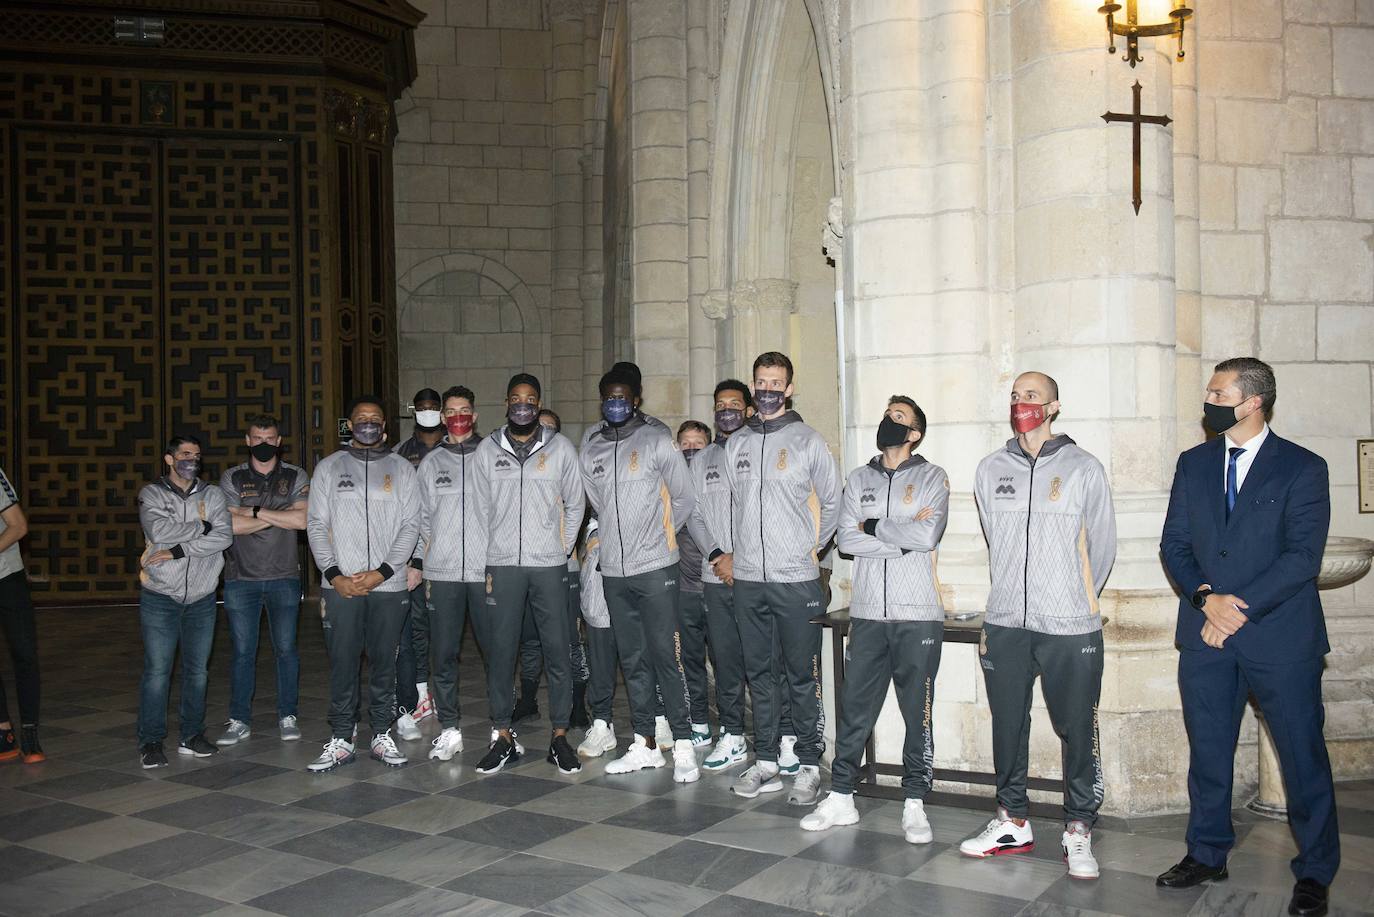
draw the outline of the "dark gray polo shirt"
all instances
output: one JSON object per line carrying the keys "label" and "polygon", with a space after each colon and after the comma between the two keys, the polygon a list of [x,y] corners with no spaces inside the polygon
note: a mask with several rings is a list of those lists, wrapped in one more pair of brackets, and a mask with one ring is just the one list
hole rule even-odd
{"label": "dark gray polo shirt", "polygon": [[[299,577],[298,531],[270,527],[258,532],[234,536],[232,545],[226,553],[225,580],[263,581]],[[228,506],[259,506],[273,510],[290,510],[295,503],[306,501],[309,493],[309,475],[300,467],[278,460],[273,472],[267,475],[258,474],[247,461],[224,472],[220,484]]]}

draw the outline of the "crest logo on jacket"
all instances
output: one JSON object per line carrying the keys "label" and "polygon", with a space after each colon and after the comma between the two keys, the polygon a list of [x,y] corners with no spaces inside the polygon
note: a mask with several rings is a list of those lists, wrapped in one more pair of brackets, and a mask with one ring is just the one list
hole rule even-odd
{"label": "crest logo on jacket", "polygon": [[547,455],[541,452],[536,467],[536,472],[544,472],[546,469],[547,459]]}
{"label": "crest logo on jacket", "polygon": [[594,465],[591,471],[591,475],[594,476],[604,475],[605,471],[604,466],[599,460]]}
{"label": "crest logo on jacket", "polygon": [[714,470],[709,470],[705,476],[705,481],[709,483],[710,482],[719,481],[721,477],[720,473]]}
{"label": "crest logo on jacket", "polygon": [[913,501],[914,484],[907,484],[905,490],[902,502],[907,505],[910,505]]}
{"label": "crest logo on jacket", "polygon": [[861,505],[870,505],[876,503],[876,496],[870,489],[866,489],[860,499]]}
{"label": "crest logo on jacket", "polygon": [[346,490],[351,490],[355,489],[355,485],[350,477],[345,476],[340,479],[337,485],[337,489],[341,491]]}
{"label": "crest logo on jacket", "polygon": [[1002,495],[1007,496],[1016,494],[1016,490],[1011,482],[1015,479],[1011,476],[1003,476],[999,478],[999,483],[994,492],[997,495]]}
{"label": "crest logo on jacket", "polygon": [[748,458],[740,458],[736,463],[736,468],[737,472],[749,469],[752,467]]}
{"label": "crest logo on jacket", "polygon": [[788,453],[787,449],[784,448],[779,450],[776,466],[777,470],[786,470],[787,466]]}
{"label": "crest logo on jacket", "polygon": [[511,463],[505,458],[498,458],[494,464],[494,468],[503,468],[507,469],[511,467]]}
{"label": "crest logo on jacket", "polygon": [[389,473],[384,476],[383,487],[383,492],[388,494],[392,492],[392,477]]}
{"label": "crest logo on jacket", "polygon": [[284,496],[288,494],[290,482],[285,479],[281,479],[277,485],[277,491],[279,495]]}
{"label": "crest logo on jacket", "polygon": [[640,470],[639,454],[638,450],[633,450],[631,453],[628,467],[630,472],[636,472]]}
{"label": "crest logo on jacket", "polygon": [[1052,479],[1050,488],[1049,497],[1050,501],[1058,501],[1062,495],[1062,479],[1057,476]]}
{"label": "crest logo on jacket", "polygon": [[447,472],[441,471],[435,479],[435,483],[436,487],[444,487],[452,485],[452,480],[450,476]]}

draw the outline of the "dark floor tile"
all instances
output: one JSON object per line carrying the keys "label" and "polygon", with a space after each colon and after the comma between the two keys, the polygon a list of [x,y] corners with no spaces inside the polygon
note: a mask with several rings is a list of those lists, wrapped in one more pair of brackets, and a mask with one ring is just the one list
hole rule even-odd
{"label": "dark floor tile", "polygon": [[217,762],[213,766],[201,768],[165,778],[170,781],[212,790],[220,790],[284,773],[286,769],[243,759],[230,759]]}
{"label": "dark floor tile", "polygon": [[653,831],[686,837],[708,828],[737,814],[737,810],[701,804],[691,801],[662,796],[602,821],[607,825]]}
{"label": "dark floor tile", "polygon": [[800,910],[745,898],[740,898],[728,895],[721,895],[705,905],[689,913],[688,917],[812,917],[816,912]]}
{"label": "dark floor tile", "polygon": [[11,846],[0,849],[0,885],[20,878],[56,868],[71,865],[72,861],[61,857],[19,846]]}
{"label": "dark floor tile", "polygon": [[585,822],[517,810],[509,810],[458,827],[443,833],[447,836],[517,851],[525,850],[586,826]]}
{"label": "dark floor tile", "polygon": [[1206,889],[1202,887],[1181,890],[1156,887],[1155,878],[1117,870],[1102,870],[1100,878],[1094,881],[1075,880],[1066,875],[1049,886],[1036,900],[1041,903],[1054,904],[1091,911],[1148,915],[1152,917],[1185,917]]}
{"label": "dark floor tile", "polygon": [[576,864],[519,854],[515,855],[469,873],[443,885],[446,889],[526,907],[536,908],[607,874],[606,871]]}
{"label": "dark floor tile", "polygon": [[244,845],[193,832],[180,834],[109,854],[92,861],[97,865],[155,880],[159,880],[183,871],[223,860],[251,849]]}
{"label": "dark floor tile", "polygon": [[425,795],[414,791],[367,782],[358,782],[351,785],[310,796],[295,802],[292,806],[353,818],[359,818],[380,810],[405,803]]}
{"label": "dark floor tile", "polygon": [[864,917],[971,917],[1013,917],[1020,914],[1027,905],[1024,900],[985,893],[977,890],[913,881],[901,881],[877,898],[866,903]]}
{"label": "dark floor tile", "polygon": [[215,792],[135,813],[140,818],[187,829],[198,829],[228,818],[236,817],[272,808],[270,804],[241,796]]}
{"label": "dark floor tile", "polygon": [[776,855],[689,840],[684,840],[673,846],[627,867],[622,871],[633,874],[721,891],[727,891],[780,861],[782,857]]}
{"label": "dark floor tile", "polygon": [[489,804],[513,807],[566,787],[567,783],[516,774],[502,773],[490,777],[480,778],[445,791],[445,795],[474,800]]}
{"label": "dark floor tile", "polygon": [[16,843],[58,831],[78,827],[111,818],[112,814],[62,802],[56,802],[48,805],[26,810],[19,817],[0,819],[0,838]]}
{"label": "dark floor tile", "polygon": [[[1374,810],[1338,806],[1337,820],[1340,832],[1344,834],[1360,835],[1368,837],[1374,837]],[[26,791],[31,787],[25,787]]]}
{"label": "dark floor tile", "polygon": [[932,843],[919,845],[906,842],[903,836],[850,828],[839,828],[824,832],[821,840],[797,854],[799,858],[861,868],[899,877],[905,877],[945,849],[944,845]]}
{"label": "dark floor tile", "polygon": [[293,917],[336,917],[340,914],[363,914],[423,890],[421,886],[385,877],[342,868],[269,893],[245,902],[249,906]]}
{"label": "dark floor tile", "polygon": [[420,834],[365,822],[347,822],[288,840],[273,846],[274,849],[343,865],[425,836]]}
{"label": "dark floor tile", "polygon": [[192,917],[217,911],[227,906],[226,902],[184,890],[156,884],[151,884],[123,892],[63,913],[65,917],[143,917],[150,914]]}
{"label": "dark floor tile", "polygon": [[135,775],[102,769],[92,770],[25,784],[23,791],[64,800],[87,794],[116,788],[142,782],[144,778]]}

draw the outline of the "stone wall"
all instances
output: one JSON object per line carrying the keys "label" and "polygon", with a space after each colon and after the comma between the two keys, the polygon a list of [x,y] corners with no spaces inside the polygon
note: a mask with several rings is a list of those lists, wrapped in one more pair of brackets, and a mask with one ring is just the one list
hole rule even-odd
{"label": "stone wall", "polygon": [[[1251,353],[1275,365],[1279,392],[1273,420],[1275,430],[1324,456],[1331,471],[1332,534],[1374,538],[1374,516],[1358,514],[1355,459],[1357,439],[1371,437],[1371,374],[1374,370],[1374,5],[1346,0],[1281,3],[1277,0],[1199,4],[1199,171],[1202,286],[1201,381],[1220,358]],[[1367,774],[1372,754],[1369,667],[1374,655],[1374,576],[1322,595],[1333,647],[1325,680],[1330,745],[1338,775]]]}

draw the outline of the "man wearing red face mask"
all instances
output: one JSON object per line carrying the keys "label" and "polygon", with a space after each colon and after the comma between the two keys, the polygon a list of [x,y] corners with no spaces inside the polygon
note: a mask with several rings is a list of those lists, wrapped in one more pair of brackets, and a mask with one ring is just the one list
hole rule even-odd
{"label": "man wearing red face mask", "polygon": [[1034,846],[1026,790],[1032,690],[1036,675],[1042,676],[1042,690],[1053,727],[1063,742],[1066,827],[1060,842],[1071,878],[1095,879],[1100,871],[1091,850],[1091,829],[1103,799],[1102,767],[1098,753],[1097,710],[1103,671],[1103,640],[1098,598],[1116,554],[1116,529],[1109,485],[1102,464],[1066,435],[1055,435],[1050,427],[1060,408],[1057,382],[1045,374],[1027,371],[1016,379],[1011,394],[1010,421],[1016,436],[978,465],[974,490],[991,560],[991,586],[979,651],[991,710],[998,810],[985,829],[961,843],[961,854],[978,857],[1030,851]]}

